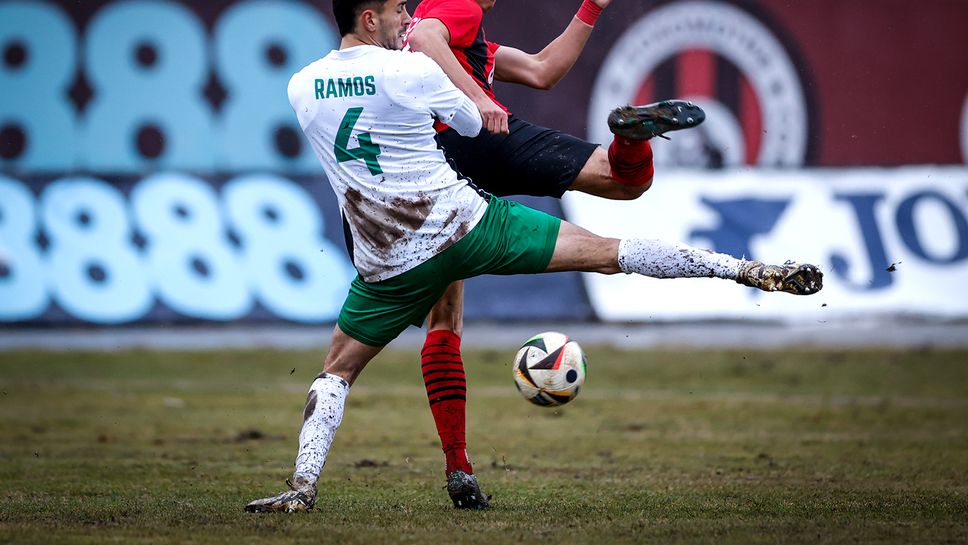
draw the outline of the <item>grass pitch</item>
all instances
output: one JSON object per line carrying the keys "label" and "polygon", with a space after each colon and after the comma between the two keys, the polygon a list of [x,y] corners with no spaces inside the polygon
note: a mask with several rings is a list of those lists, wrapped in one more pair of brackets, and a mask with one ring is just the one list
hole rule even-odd
{"label": "grass pitch", "polygon": [[383,353],[368,367],[348,398],[347,413],[322,476],[317,510],[307,515],[252,515],[241,512],[246,501],[282,490],[292,467],[305,393],[320,364],[322,354],[292,352],[0,354],[0,543],[361,543],[701,543],[968,543],[968,351],[622,351],[588,346],[589,376],[580,398],[562,409],[543,409],[524,402],[513,388],[509,364],[514,350],[465,352],[469,379],[469,443],[476,471],[494,506],[486,512],[454,511],[444,490],[442,457],[422,386],[416,350]]}

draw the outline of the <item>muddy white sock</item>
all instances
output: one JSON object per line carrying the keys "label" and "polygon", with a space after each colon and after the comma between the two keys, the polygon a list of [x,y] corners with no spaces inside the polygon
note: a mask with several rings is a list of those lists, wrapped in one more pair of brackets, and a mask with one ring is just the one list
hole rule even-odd
{"label": "muddy white sock", "polygon": [[299,438],[299,451],[296,459],[294,477],[301,478],[314,482],[318,479],[336,432],[341,423],[344,410],[345,400],[349,390],[349,384],[338,376],[324,373],[315,380],[310,388],[304,413],[304,421]]}
{"label": "muddy white sock", "polygon": [[655,278],[673,278],[716,277],[726,279],[736,279],[742,266],[746,262],[728,255],[697,248],[686,245],[651,239],[623,239],[619,243],[618,262],[621,270],[628,274],[634,273]]}

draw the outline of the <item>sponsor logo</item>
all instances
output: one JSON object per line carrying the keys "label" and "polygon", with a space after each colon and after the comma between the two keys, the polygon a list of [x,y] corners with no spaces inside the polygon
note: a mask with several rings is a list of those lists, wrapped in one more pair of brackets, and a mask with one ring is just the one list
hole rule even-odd
{"label": "sponsor logo", "polygon": [[605,120],[614,107],[628,103],[641,104],[669,98],[682,98],[696,102],[707,111],[707,120],[698,129],[674,134],[671,142],[655,141],[656,163],[712,167],[739,165],[798,166],[803,164],[807,147],[808,115],[802,87],[793,62],[773,32],[761,22],[736,7],[713,1],[686,1],[651,11],[628,28],[606,58],[594,86],[589,111],[589,140],[606,144],[611,138]]}
{"label": "sponsor logo", "polygon": [[959,318],[968,317],[968,297],[955,295],[968,276],[968,168],[957,166],[912,166],[899,168],[789,169],[737,169],[701,176],[681,170],[665,173],[661,202],[641,200],[621,208],[605,200],[573,192],[565,197],[565,210],[569,219],[593,232],[606,232],[618,238],[661,232],[663,237],[735,256],[776,263],[789,259],[819,265],[825,274],[823,291],[812,297],[797,297],[765,293],[730,282],[706,279],[665,280],[626,275],[583,275],[596,316],[605,321],[739,318],[760,320],[782,318],[806,327],[812,318],[864,319],[871,316],[896,315]]}

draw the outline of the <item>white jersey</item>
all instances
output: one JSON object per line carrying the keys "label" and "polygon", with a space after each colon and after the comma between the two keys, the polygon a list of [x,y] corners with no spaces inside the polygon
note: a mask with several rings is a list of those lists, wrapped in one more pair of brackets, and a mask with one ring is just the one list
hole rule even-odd
{"label": "white jersey", "polygon": [[476,136],[481,128],[481,116],[475,105],[452,84],[437,64],[424,54],[389,50],[374,46],[358,46],[335,51],[307,66],[291,78],[288,90],[290,103],[335,192],[353,238],[353,262],[365,282],[385,280],[412,269],[457,242],[479,222],[486,208],[486,200],[451,168],[435,142],[434,117],[466,136]]}

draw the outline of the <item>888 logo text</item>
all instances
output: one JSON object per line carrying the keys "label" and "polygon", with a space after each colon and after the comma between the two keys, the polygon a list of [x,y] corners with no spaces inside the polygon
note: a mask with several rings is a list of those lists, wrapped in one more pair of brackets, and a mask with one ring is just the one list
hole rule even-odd
{"label": "888 logo text", "polygon": [[289,179],[271,174],[240,175],[226,182],[218,192],[212,184],[198,177],[177,173],[159,173],[138,181],[127,195],[101,179],[85,176],[66,176],[50,182],[36,196],[23,182],[0,175],[0,322],[19,322],[43,319],[52,302],[72,317],[90,323],[111,324],[131,322],[150,316],[160,302],[177,315],[188,318],[223,321],[249,317],[258,304],[277,318],[309,323],[334,321],[355,272],[342,249],[325,236],[326,227],[321,209],[306,189]]}
{"label": "888 logo text", "polygon": [[[170,169],[200,172],[238,172],[259,169],[298,174],[318,171],[318,162],[305,144],[286,97],[287,80],[296,71],[338,45],[338,34],[317,9],[296,0],[253,0],[230,3],[216,15],[197,13],[184,4],[169,0],[137,0],[105,3],[95,9],[83,2],[51,2],[31,0],[5,0],[0,7],[0,170],[12,173],[108,172],[137,174],[146,170]],[[200,12],[213,9],[214,3],[195,3]]]}

